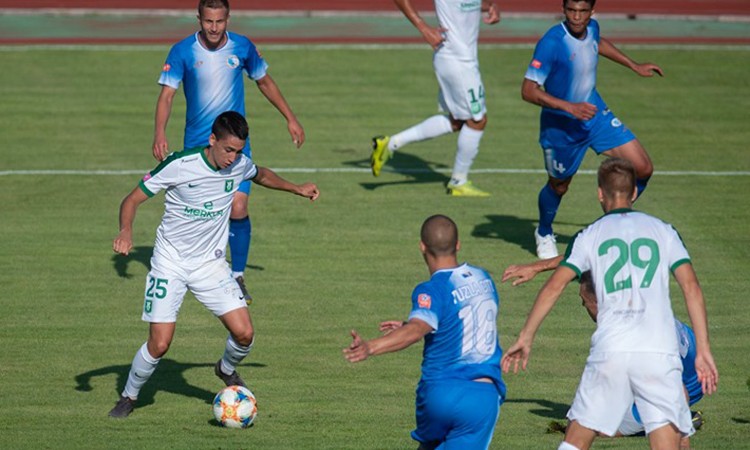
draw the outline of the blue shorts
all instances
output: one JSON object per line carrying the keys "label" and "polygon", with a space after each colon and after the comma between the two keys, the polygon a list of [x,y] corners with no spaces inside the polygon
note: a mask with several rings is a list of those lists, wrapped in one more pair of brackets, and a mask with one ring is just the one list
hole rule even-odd
{"label": "blue shorts", "polygon": [[587,121],[582,121],[566,115],[544,112],[541,117],[540,134],[540,144],[544,153],[545,167],[550,177],[558,179],[567,179],[575,175],[580,166],[589,147],[599,154],[634,140],[635,136],[608,108],[598,110],[595,116]]}
{"label": "blue shorts", "polygon": [[[245,180],[240,183],[239,187],[237,192],[241,192],[247,195],[250,195],[251,187],[252,183],[251,181]],[[245,147],[243,150],[244,155],[251,159],[252,157],[252,151],[250,147],[249,136],[248,138]]]}
{"label": "blue shorts", "polygon": [[474,381],[447,380],[442,382],[418,383],[416,403],[416,416],[417,428],[411,432],[412,438],[421,443],[423,448],[444,450],[453,449],[485,449],[489,447],[497,420],[502,399],[494,384]]}

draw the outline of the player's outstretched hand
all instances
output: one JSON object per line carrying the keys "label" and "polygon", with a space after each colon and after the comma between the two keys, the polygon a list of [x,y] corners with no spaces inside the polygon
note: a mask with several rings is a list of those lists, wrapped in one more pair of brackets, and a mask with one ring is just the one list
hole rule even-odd
{"label": "player's outstretched hand", "polygon": [[304,144],[305,140],[305,133],[303,128],[301,124],[295,119],[295,120],[288,122],[288,131],[296,148],[300,148]]}
{"label": "player's outstretched hand", "polygon": [[641,64],[637,64],[634,68],[634,71],[639,75],[643,77],[652,77],[655,73],[662,77],[664,76],[663,70],[657,65],[652,63],[645,63]]}
{"label": "player's outstretched hand", "polygon": [[298,195],[305,197],[311,200],[311,201],[315,201],[320,195],[319,191],[317,187],[314,183],[305,183],[299,186]]}
{"label": "player's outstretched hand", "polygon": [[504,373],[508,373],[512,365],[513,367],[513,372],[517,374],[519,361],[523,370],[526,370],[531,348],[530,344],[525,344],[519,339],[506,351],[501,360],[500,364]]}
{"label": "player's outstretched hand", "polygon": [[379,327],[379,331],[385,335],[386,335],[397,329],[402,327],[405,323],[401,321],[385,321],[380,323]]}
{"label": "player's outstretched hand", "polygon": [[120,232],[113,242],[113,251],[120,254],[128,255],[133,246],[132,239],[130,235],[124,232]]}
{"label": "player's outstretched hand", "polygon": [[343,349],[344,356],[348,361],[353,363],[362,361],[368,358],[370,354],[369,348],[367,344],[355,330],[351,330],[352,342],[348,347]]}
{"label": "player's outstretched hand", "polygon": [[509,280],[514,279],[511,286],[517,286],[527,282],[534,278],[537,273],[537,271],[533,269],[527,264],[521,265],[510,265],[503,271],[501,282],[505,282]]}

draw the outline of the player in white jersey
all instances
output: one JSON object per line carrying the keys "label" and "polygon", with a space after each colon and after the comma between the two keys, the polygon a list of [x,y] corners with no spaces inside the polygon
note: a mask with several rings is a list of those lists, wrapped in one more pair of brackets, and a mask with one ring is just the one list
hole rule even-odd
{"label": "player in white jersey", "polygon": [[421,370],[422,374],[417,390],[416,409],[417,428],[411,433],[413,439],[420,442],[420,450],[441,449],[485,449],[489,447],[501,405],[505,398],[506,387],[502,379],[499,363],[502,352],[498,342],[497,321],[499,298],[494,282],[484,269],[464,263],[459,265],[456,254],[460,248],[456,224],[445,215],[434,215],[425,220],[421,229],[420,249],[430,273],[430,279],[419,284],[412,293],[412,309],[407,322],[393,321],[382,322],[379,327],[386,335],[367,341],[362,340],[358,333],[352,329],[353,343],[342,351],[349,362],[360,362],[372,356],[403,349],[423,339],[425,343]]}
{"label": "player in white jersey", "polygon": [[[186,115],[183,148],[187,149],[207,145],[213,122],[218,115],[226,111],[238,111],[245,116],[245,97],[243,73],[255,81],[260,91],[281,113],[287,121],[288,130],[295,145],[300,148],[305,139],[304,130],[268,71],[268,65],[254,45],[247,37],[227,31],[230,7],[227,0],[199,0],[198,11],[199,31],[174,45],[167,56],[159,82],[162,87],[156,106],[153,154],[156,159],[161,161],[168,152],[166,129],[176,91],[182,83],[186,101]],[[233,274],[249,303],[251,299],[245,286],[244,272],[248,259],[252,228],[247,209],[247,203],[251,182],[242,182],[234,197],[231,213],[229,242]],[[245,155],[251,157],[249,139],[242,151]]]}
{"label": "player in white jersey", "polygon": [[693,434],[690,411],[682,388],[680,356],[669,296],[669,273],[673,274],[683,293],[696,338],[695,367],[704,393],[711,394],[716,390],[718,374],[709,345],[708,328],[703,294],[683,243],[672,226],[651,216],[631,209],[637,194],[635,169],[631,163],[621,158],[613,158],[603,162],[598,171],[599,200],[606,215],[577,234],[569,246],[565,258],[540,291],[518,339],[508,350],[501,362],[503,370],[517,372],[519,363],[526,368],[535,334],[568,283],[586,271],[591,271],[598,303],[597,328],[591,339],[591,350],[573,403],[568,413],[569,424],[561,450],[588,449],[597,434],[614,435],[627,409],[636,404],[652,448],[678,449],[681,437]]}
{"label": "player in white jersey", "polygon": [[588,149],[593,148],[596,153],[628,159],[634,164],[638,176],[637,183],[639,195],[644,190],[653,171],[653,165],[646,151],[638,139],[610,110],[596,89],[597,68],[600,55],[629,68],[640,76],[649,77],[656,73],[663,76],[662,68],[652,63],[636,63],[606,39],[600,36],[598,22],[591,18],[596,0],[563,0],[564,21],[548,30],[537,44],[522,85],[522,99],[542,107],[539,140],[549,178],[538,194],[539,224],[534,234],[539,259],[555,258],[558,254],[552,225],[560,204]]}
{"label": "player in white jersey", "polygon": [[320,193],[313,183],[295,184],[283,179],[269,169],[257,166],[241,153],[249,134],[247,122],[239,112],[229,111],[216,117],[207,146],[174,153],[143,178],[138,185],[122,202],[120,209],[120,231],[113,243],[114,252],[127,255],[132,248],[132,229],[138,205],[165,189],[165,212],[158,228],[146,286],[142,319],[149,323],[149,337],[135,355],[124,391],[109,415],[116,418],[126,418],[132,411],[141,388],[149,378],[172,342],[177,316],[187,289],[219,319],[229,332],[223,356],[215,365],[215,374],[227,385],[246,385],[234,369],[249,353],[253,344],[254,331],[247,305],[238,285],[234,280],[224,255],[227,244],[229,219],[233,196],[242,181],[249,180],[272,189],[282,190],[315,200]]}
{"label": "player in white jersey", "polygon": [[378,136],[373,138],[373,150],[371,158],[373,176],[379,176],[381,169],[393,152],[407,144],[433,138],[453,132],[459,132],[456,155],[451,177],[447,185],[447,193],[456,196],[488,196],[488,193],[477,188],[468,180],[468,174],[479,149],[479,145],[487,122],[484,87],[482,83],[477,54],[477,43],[482,12],[486,12],[485,23],[492,24],[499,22],[500,14],[496,4],[489,0],[434,0],[439,23],[437,27],[430,26],[421,17],[409,0],[393,0],[408,19],[419,31],[434,50],[433,64],[439,87],[438,103],[442,114],[435,115],[416,125],[391,136]]}

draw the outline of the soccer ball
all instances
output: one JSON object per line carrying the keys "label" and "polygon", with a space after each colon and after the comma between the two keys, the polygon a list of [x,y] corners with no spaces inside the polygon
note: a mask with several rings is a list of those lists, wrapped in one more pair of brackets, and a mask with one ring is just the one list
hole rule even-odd
{"label": "soccer ball", "polygon": [[229,386],[218,392],[213,401],[213,413],[215,418],[222,426],[232,428],[246,428],[252,424],[257,414],[257,409],[256,398],[250,390],[241,386]]}

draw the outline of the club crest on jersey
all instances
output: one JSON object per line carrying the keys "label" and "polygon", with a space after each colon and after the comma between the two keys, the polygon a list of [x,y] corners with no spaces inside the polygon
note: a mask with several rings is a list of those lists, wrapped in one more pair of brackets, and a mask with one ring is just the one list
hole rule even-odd
{"label": "club crest on jersey", "polygon": [[231,192],[233,188],[234,184],[234,180],[226,180],[225,182],[225,186],[224,188],[225,192]]}
{"label": "club crest on jersey", "polygon": [[227,60],[227,64],[230,68],[234,69],[240,66],[240,62],[239,58],[235,55],[230,55]]}
{"label": "club crest on jersey", "polygon": [[430,295],[426,294],[423,293],[418,295],[417,303],[420,308],[430,309],[431,305],[431,299]]}
{"label": "club crest on jersey", "polygon": [[540,69],[542,66],[542,62],[536,59],[533,59],[531,63],[531,66],[536,69]]}

